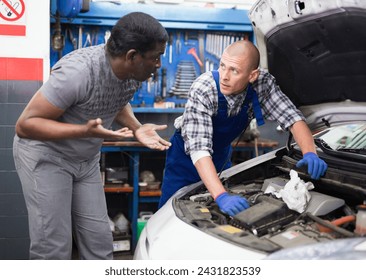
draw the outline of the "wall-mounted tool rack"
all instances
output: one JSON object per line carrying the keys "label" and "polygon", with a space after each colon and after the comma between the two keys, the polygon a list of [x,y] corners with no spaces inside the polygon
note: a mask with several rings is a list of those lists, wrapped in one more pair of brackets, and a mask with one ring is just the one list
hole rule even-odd
{"label": "wall-mounted tool rack", "polygon": [[188,89],[193,80],[201,73],[218,67],[219,58],[223,50],[228,44],[243,38],[250,40],[254,40],[252,27],[245,10],[206,8],[189,7],[171,4],[126,4],[116,1],[90,1],[89,6],[89,11],[77,14],[74,18],[56,17],[56,0],[51,0],[51,50],[50,54],[51,66],[55,64],[59,58],[77,48],[103,43],[107,40],[112,27],[120,17],[131,12],[138,11],[147,13],[158,19],[167,30],[170,36],[165,53],[162,57],[162,66],[159,70],[158,75],[155,79],[144,82],[141,87],[136,93],[131,103],[137,112],[159,113],[164,112],[182,112],[186,100]]}

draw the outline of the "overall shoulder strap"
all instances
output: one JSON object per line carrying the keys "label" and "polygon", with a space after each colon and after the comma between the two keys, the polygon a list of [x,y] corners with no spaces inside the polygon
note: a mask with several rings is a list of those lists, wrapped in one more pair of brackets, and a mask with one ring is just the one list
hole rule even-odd
{"label": "overall shoulder strap", "polygon": [[248,85],[247,94],[252,97],[252,101],[254,114],[257,122],[257,125],[260,126],[264,124],[264,121],[259,101],[258,96],[255,90],[253,89],[252,84],[250,84]]}
{"label": "overall shoulder strap", "polygon": [[216,86],[218,93],[222,93],[220,92],[219,81],[219,72],[217,70],[213,70],[211,71],[216,84]]}

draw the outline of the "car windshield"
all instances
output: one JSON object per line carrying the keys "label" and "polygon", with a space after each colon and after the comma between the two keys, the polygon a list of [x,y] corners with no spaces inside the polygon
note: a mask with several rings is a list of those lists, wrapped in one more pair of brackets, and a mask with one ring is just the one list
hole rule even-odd
{"label": "car windshield", "polygon": [[335,127],[329,129],[318,135],[317,138],[325,142],[328,147],[329,148],[336,151],[351,152],[362,154],[366,154],[366,123],[359,123],[355,124],[348,124]]}

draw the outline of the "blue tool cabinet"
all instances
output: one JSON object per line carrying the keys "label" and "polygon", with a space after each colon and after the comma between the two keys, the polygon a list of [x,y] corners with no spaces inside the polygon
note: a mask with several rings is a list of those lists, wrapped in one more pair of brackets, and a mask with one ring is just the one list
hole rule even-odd
{"label": "blue tool cabinet", "polygon": [[[89,2],[89,11],[81,12],[71,17],[57,16],[57,0],[51,0],[51,39],[50,60],[52,66],[63,56],[77,48],[104,43],[112,27],[120,17],[131,12],[138,11],[147,13],[158,19],[167,30],[170,37],[165,53],[162,57],[162,66],[159,70],[158,77],[153,81],[144,82],[131,101],[134,111],[141,122],[167,123],[169,128],[162,137],[169,138],[173,131],[173,123],[175,118],[183,112],[187,93],[188,82],[179,88],[176,83],[177,73],[181,69],[189,69],[189,74],[195,73],[197,76],[205,71],[217,69],[220,56],[225,46],[237,40],[242,39],[254,40],[252,26],[245,10],[190,7],[171,4],[127,4],[117,1],[111,1]],[[132,225],[132,251],[135,247],[137,242],[137,218],[139,202],[156,202],[159,197],[138,199],[138,174],[134,173],[131,182],[134,189],[133,196],[131,221]],[[144,148],[140,148],[102,147],[102,153],[120,151],[131,152],[134,159],[139,161],[139,153],[144,151]],[[157,108],[156,104],[165,104]]]}

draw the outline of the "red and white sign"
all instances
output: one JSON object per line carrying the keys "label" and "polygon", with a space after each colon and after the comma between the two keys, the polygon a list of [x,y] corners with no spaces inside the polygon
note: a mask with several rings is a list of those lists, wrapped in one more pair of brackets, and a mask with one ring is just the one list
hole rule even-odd
{"label": "red and white sign", "polygon": [[0,0],[0,35],[19,36],[25,36],[26,34],[25,5],[24,0]]}

